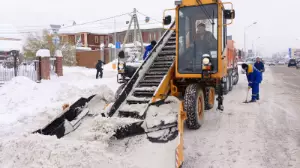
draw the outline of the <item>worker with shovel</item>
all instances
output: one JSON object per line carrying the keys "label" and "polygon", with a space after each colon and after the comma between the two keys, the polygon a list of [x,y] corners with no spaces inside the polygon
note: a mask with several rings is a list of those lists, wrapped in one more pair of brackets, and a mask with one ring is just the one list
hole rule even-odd
{"label": "worker with shovel", "polygon": [[[246,63],[242,64],[242,68],[245,70],[248,81],[248,93],[251,88],[252,90],[252,98],[250,102],[256,102],[256,100],[259,100],[259,86],[262,80],[262,72],[261,72],[252,65],[250,64],[244,64]],[[247,98],[246,99],[245,103],[248,103]]]}

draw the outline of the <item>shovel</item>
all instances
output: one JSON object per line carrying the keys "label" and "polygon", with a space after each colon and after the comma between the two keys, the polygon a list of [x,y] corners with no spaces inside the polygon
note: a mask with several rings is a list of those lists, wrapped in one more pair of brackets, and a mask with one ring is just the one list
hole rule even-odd
{"label": "shovel", "polygon": [[248,98],[249,90],[251,89],[247,89],[247,92],[245,101],[242,103],[248,103]]}

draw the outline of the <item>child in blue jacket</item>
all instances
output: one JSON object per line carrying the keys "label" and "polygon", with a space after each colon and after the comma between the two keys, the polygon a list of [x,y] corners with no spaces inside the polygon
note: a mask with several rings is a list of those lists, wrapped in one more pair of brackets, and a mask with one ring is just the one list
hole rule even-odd
{"label": "child in blue jacket", "polygon": [[242,68],[246,71],[246,75],[248,80],[248,89],[251,89],[252,87],[252,98],[250,102],[256,102],[256,100],[259,100],[259,84],[261,83],[262,79],[262,72],[261,72],[252,65],[250,64],[242,64]]}
{"label": "child in blue jacket", "polygon": [[147,60],[145,59],[149,56],[148,55],[152,49],[153,49],[156,44],[156,41],[151,41],[151,44],[146,47],[145,48],[145,52],[143,56],[143,60]]}

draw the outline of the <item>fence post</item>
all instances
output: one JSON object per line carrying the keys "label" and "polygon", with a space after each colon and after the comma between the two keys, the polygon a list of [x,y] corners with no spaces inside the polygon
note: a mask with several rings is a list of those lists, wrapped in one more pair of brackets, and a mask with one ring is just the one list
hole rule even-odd
{"label": "fence post", "polygon": [[50,51],[47,49],[41,49],[37,51],[36,56],[36,57],[40,57],[40,68],[39,66],[41,73],[41,79],[48,80],[50,79]]}
{"label": "fence post", "polygon": [[18,75],[18,71],[17,62],[18,61],[17,58],[19,55],[18,51],[14,50],[13,49],[11,53],[14,59],[14,76],[16,77]]}
{"label": "fence post", "polygon": [[39,57],[38,57],[36,62],[35,60],[35,67],[37,74],[37,82],[39,83],[40,82],[42,78],[41,77],[41,57]]}
{"label": "fence post", "polygon": [[63,59],[62,51],[60,50],[56,50],[55,55],[56,59],[55,64],[55,70],[57,71],[55,71],[58,76],[63,76],[63,65],[62,61],[63,63],[62,57]]}

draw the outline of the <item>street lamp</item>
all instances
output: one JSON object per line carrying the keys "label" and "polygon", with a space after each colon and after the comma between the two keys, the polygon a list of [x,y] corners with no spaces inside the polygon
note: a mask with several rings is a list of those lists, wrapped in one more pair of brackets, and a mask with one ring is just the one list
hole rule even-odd
{"label": "street lamp", "polygon": [[246,30],[252,26],[258,23],[256,22],[254,22],[248,26],[244,28],[244,46],[245,54],[247,52],[246,45]]}
{"label": "street lamp", "polygon": [[[252,49],[254,53],[254,56],[257,56],[257,53],[256,53],[256,46],[254,47],[254,43],[259,39],[260,39],[260,37],[257,38],[255,40],[252,41]],[[254,52],[255,51],[255,52]]]}

